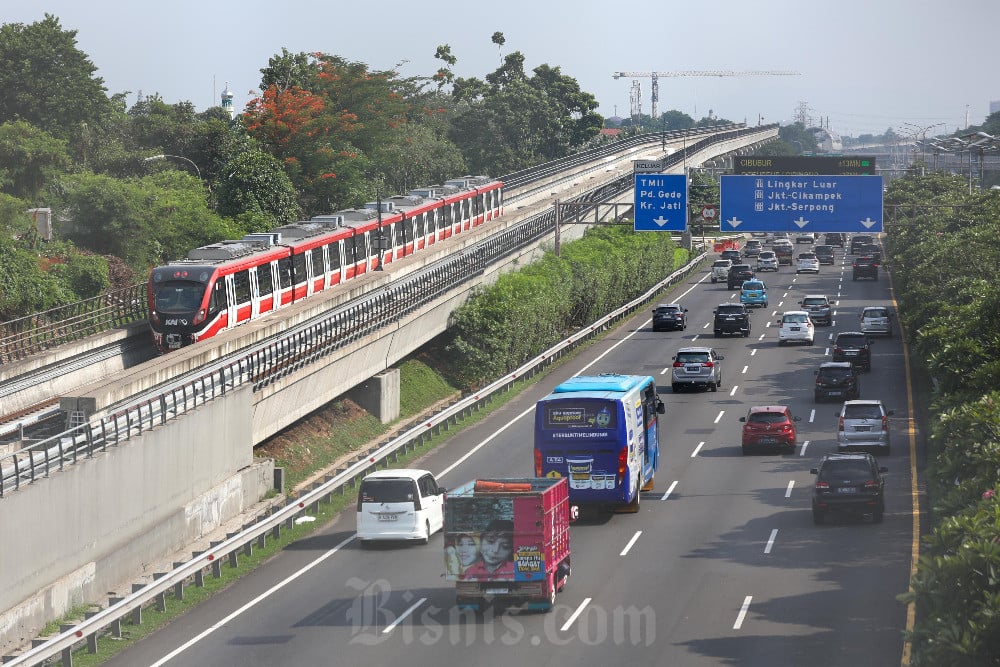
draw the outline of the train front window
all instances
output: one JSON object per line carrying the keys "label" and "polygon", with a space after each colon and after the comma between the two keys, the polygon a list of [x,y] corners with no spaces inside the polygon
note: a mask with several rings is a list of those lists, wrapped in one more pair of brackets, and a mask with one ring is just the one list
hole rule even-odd
{"label": "train front window", "polygon": [[200,307],[205,288],[205,283],[186,281],[169,281],[156,287],[155,296],[155,310],[162,314],[180,314],[191,313]]}

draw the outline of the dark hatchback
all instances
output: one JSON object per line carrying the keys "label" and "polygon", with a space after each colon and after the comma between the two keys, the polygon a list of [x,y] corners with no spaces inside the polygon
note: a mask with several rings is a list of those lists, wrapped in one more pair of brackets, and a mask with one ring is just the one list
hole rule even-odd
{"label": "dark hatchback", "polygon": [[835,255],[834,246],[825,244],[815,246],[814,251],[820,264],[829,264],[831,265],[835,263]]}
{"label": "dark hatchback", "polygon": [[824,243],[834,246],[844,247],[846,242],[846,234],[835,232],[833,233],[826,233],[824,236]]}
{"label": "dark hatchback", "polygon": [[832,357],[834,362],[845,361],[865,371],[871,371],[871,339],[865,334],[861,332],[841,332],[835,337]]}
{"label": "dark hatchback", "polygon": [[823,524],[828,514],[836,512],[860,515],[877,523],[882,521],[884,513],[884,492],[886,467],[879,465],[875,457],[867,453],[827,454],[822,457],[817,467],[810,470],[816,477],[812,502],[813,523]]}
{"label": "dark hatchback", "polygon": [[687,321],[687,309],[677,304],[659,304],[652,312],[652,328],[654,332],[668,330],[682,330],[686,329]]}
{"label": "dark hatchback", "polygon": [[816,372],[814,391],[814,399],[817,403],[827,399],[848,400],[860,398],[860,378],[858,372],[850,362],[824,362]]}
{"label": "dark hatchback", "polygon": [[755,277],[755,272],[753,267],[749,264],[744,264],[734,264],[729,271],[727,281],[728,289],[733,289],[742,286],[743,282],[751,279]]}

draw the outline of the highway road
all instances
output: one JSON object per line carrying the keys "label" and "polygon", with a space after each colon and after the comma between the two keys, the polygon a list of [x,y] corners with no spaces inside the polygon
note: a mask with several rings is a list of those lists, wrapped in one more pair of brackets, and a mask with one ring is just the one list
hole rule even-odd
{"label": "highway road", "polygon": [[[863,305],[891,303],[889,280],[852,282],[849,259],[839,250],[835,266],[823,266],[819,275],[798,275],[788,267],[762,277],[770,287],[770,307],[753,313],[751,337],[712,338],[712,307],[738,297],[723,285],[710,285],[706,266],[660,300],[681,302],[690,310],[686,332],[652,333],[647,308],[478,424],[461,432],[417,464],[438,474],[444,486],[455,486],[475,477],[531,476],[533,403],[570,374],[610,372],[639,373],[657,376],[666,411],[659,423],[663,452],[654,490],[643,493],[640,513],[587,518],[572,528],[573,574],[550,614],[488,613],[480,617],[455,609],[453,585],[443,579],[442,537],[436,534],[428,546],[393,545],[362,550],[353,538],[353,511],[290,548],[252,574],[111,661],[111,665],[478,665],[660,665],[664,666],[899,665],[907,610],[895,597],[907,590],[913,538],[908,404],[902,345],[898,337],[873,344],[873,370],[862,377],[862,398],[880,398],[893,410],[893,454],[881,461],[889,467],[885,520],[881,525],[840,518],[815,527],[809,510],[813,468],[823,453],[835,450],[836,403],[813,404],[813,370],[830,357],[830,339],[835,332],[855,329]],[[786,404],[799,416],[799,445],[793,454],[741,455],[739,419],[751,405]],[[670,358],[680,346],[714,345],[726,356],[720,391],[672,394],[669,379]],[[778,347],[774,321],[779,311],[794,309],[806,293],[826,293],[837,302],[833,326],[817,328],[816,345]]]}

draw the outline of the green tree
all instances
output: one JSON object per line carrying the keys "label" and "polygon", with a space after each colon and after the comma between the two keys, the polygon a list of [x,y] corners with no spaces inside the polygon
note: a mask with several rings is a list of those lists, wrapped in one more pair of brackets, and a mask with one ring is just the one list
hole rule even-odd
{"label": "green tree", "polygon": [[94,75],[97,69],[76,45],[77,30],[63,30],[57,17],[46,13],[43,20],[32,24],[10,23],[0,26],[0,117],[0,122],[24,120],[58,137],[68,138],[73,129],[84,122],[96,127],[112,107],[101,78]]}
{"label": "green tree", "polygon": [[96,253],[120,257],[141,276],[152,266],[183,257],[191,248],[241,235],[239,228],[207,209],[203,183],[193,175],[174,170],[166,170],[140,179],[120,179],[89,173],[67,175],[60,181],[58,211],[71,222],[60,227],[61,234],[81,247]]}
{"label": "green tree", "polygon": [[243,232],[265,231],[276,226],[297,220],[298,208],[295,190],[290,179],[277,159],[253,145],[249,145],[225,163],[229,174],[218,183],[216,190],[219,214],[238,219]]}
{"label": "green tree", "polygon": [[528,166],[562,157],[599,134],[603,120],[595,111],[597,104],[593,95],[582,91],[576,80],[561,73],[559,68],[542,65],[536,68],[530,78],[524,71],[524,55],[518,51],[506,56],[501,67],[486,76],[485,81],[474,79],[455,79],[452,92],[456,100],[468,106],[454,120],[449,138],[460,147],[471,170],[478,173],[501,174]]}
{"label": "green tree", "polygon": [[51,178],[56,174],[68,168],[70,162],[66,142],[23,120],[18,120],[0,124],[0,189],[9,194],[31,200],[37,197]]}

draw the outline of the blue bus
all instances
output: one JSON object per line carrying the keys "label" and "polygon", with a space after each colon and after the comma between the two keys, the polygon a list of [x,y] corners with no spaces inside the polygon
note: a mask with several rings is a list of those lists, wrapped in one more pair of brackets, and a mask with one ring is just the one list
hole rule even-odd
{"label": "blue bus", "polygon": [[658,416],[666,411],[658,396],[654,378],[650,376],[602,374],[595,376],[576,376],[562,383],[536,404],[534,438],[534,464],[536,477],[569,477],[569,502],[578,505],[604,505],[623,511],[638,512],[641,490],[652,490],[659,456]]}

